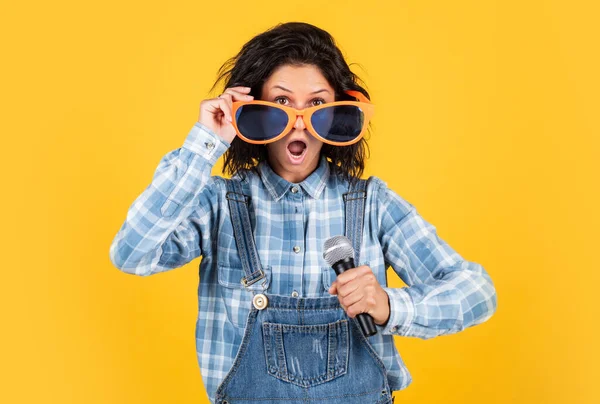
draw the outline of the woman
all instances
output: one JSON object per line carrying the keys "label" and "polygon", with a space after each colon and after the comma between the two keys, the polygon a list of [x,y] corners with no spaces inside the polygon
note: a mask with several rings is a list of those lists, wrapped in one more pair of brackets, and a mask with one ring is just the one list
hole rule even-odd
{"label": "woman", "polygon": [[[287,22],[252,38],[221,70],[218,81],[225,80],[225,90],[219,97],[202,101],[199,118],[181,147],[163,156],[151,183],[130,207],[127,218],[111,245],[110,256],[114,265],[124,272],[145,276],[177,268],[200,256],[199,313],[196,326],[197,355],[205,387],[212,403],[278,403],[297,399],[303,402],[392,403],[392,392],[406,388],[412,379],[394,345],[393,334],[425,338],[454,333],[487,320],[496,311],[495,287],[482,265],[467,261],[454,251],[417,212],[414,206],[395,193],[379,178],[360,179],[364,167],[365,131],[373,107],[328,32],[308,24]],[[356,266],[337,276],[323,255],[325,240],[345,234],[351,240]],[[386,267],[390,265],[406,284],[405,288],[387,288]],[[366,336],[355,318],[369,314],[377,332]],[[231,179],[210,175],[214,163],[224,154],[223,172],[231,174]]]}

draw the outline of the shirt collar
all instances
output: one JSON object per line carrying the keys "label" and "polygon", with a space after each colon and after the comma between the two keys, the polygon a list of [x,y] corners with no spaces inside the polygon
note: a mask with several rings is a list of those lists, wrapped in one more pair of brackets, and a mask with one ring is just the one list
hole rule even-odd
{"label": "shirt collar", "polygon": [[[275,201],[278,201],[294,184],[284,179],[275,173],[267,161],[264,160],[259,163],[258,167],[261,178],[264,184]],[[329,164],[325,156],[321,155],[317,168],[303,181],[298,184],[312,197],[318,198],[325,186],[330,172]]]}

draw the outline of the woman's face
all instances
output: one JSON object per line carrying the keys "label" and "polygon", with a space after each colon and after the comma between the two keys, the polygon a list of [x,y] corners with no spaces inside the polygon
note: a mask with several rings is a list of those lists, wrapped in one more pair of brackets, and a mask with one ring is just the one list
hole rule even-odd
{"label": "woman's face", "polygon": [[[335,92],[320,71],[314,65],[305,65],[301,66],[283,65],[275,70],[263,85],[261,99],[300,109],[335,101]],[[266,145],[269,164],[278,175],[290,182],[295,183],[301,182],[315,170],[319,162],[320,152],[323,142],[315,138],[306,131],[302,117],[298,116],[291,131],[279,140]]]}

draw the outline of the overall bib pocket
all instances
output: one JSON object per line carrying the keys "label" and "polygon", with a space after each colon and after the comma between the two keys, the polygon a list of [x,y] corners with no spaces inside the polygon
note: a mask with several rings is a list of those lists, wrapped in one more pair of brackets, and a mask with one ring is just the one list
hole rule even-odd
{"label": "overall bib pocket", "polygon": [[346,374],[348,366],[349,340],[349,329],[348,320],[343,319],[332,323],[312,325],[296,325],[273,323],[266,322],[262,324],[264,349],[268,374],[276,378],[303,387],[309,387],[324,383]]}
{"label": "overall bib pocket", "polygon": [[235,326],[239,328],[244,329],[246,325],[247,319],[252,306],[253,293],[262,293],[269,285],[271,277],[271,266],[265,266],[263,270],[265,274],[265,278],[247,286],[242,285],[242,279],[245,275],[244,271],[242,267],[234,267],[218,264],[218,282],[220,286],[219,295],[226,309],[228,320]]}

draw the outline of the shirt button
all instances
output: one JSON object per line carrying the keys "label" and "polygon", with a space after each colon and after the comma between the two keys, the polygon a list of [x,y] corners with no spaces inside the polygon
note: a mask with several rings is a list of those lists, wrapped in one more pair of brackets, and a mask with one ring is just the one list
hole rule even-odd
{"label": "shirt button", "polygon": [[206,142],[205,144],[208,149],[211,150],[215,147],[215,144],[212,142]]}
{"label": "shirt button", "polygon": [[293,193],[297,193],[298,192],[298,188],[297,186],[293,186],[291,189],[292,194]]}
{"label": "shirt button", "polygon": [[297,291],[295,290],[294,290],[291,295],[293,297],[298,297],[299,295]]}
{"label": "shirt button", "polygon": [[398,326],[395,326],[391,328],[391,332],[394,333],[398,332],[399,328]]}
{"label": "shirt button", "polygon": [[294,245],[293,250],[295,253],[299,253],[300,252],[300,248],[299,246],[295,246]]}

